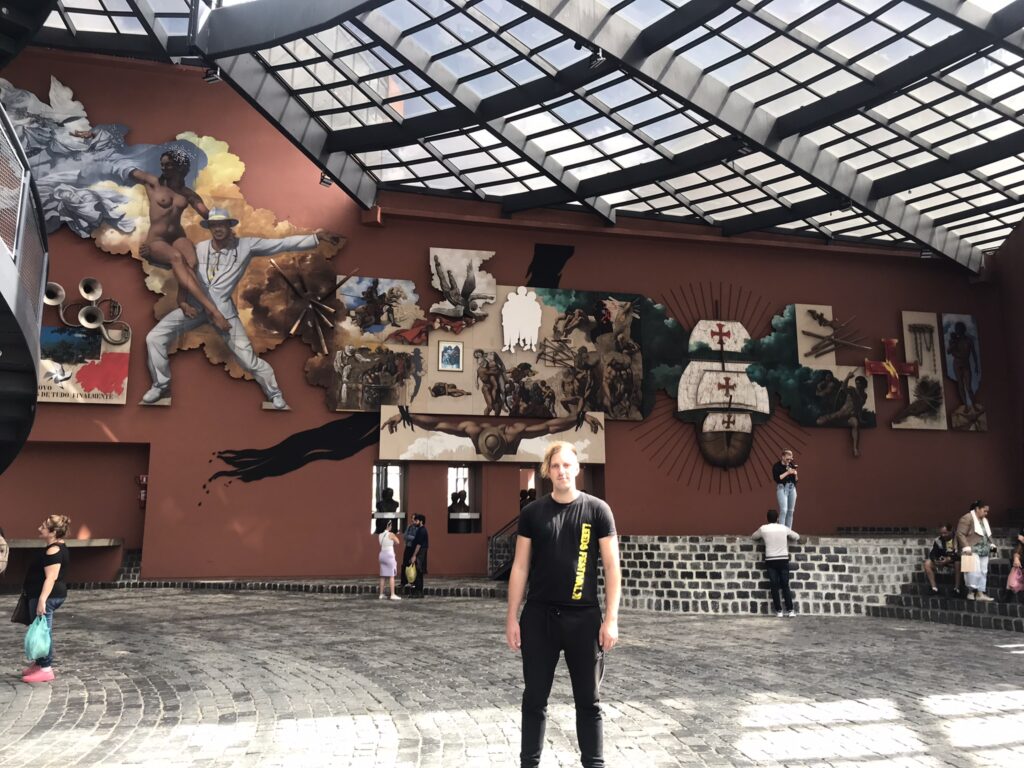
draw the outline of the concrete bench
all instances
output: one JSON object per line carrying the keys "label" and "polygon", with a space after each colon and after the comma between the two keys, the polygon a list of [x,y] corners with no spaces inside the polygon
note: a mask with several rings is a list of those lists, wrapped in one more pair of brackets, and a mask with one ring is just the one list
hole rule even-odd
{"label": "concrete bench", "polygon": [[[92,539],[69,539],[64,541],[68,548],[85,548],[108,547],[115,547],[123,545],[123,539],[117,538],[96,538]],[[39,538],[29,539],[8,539],[8,544],[11,549],[30,549],[42,547],[44,542]]]}

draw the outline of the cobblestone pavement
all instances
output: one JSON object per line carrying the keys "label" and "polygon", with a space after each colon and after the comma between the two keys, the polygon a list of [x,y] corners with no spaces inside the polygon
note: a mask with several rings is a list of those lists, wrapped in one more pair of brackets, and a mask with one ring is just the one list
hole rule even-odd
{"label": "cobblestone pavement", "polygon": [[[521,681],[518,657],[503,646],[503,602],[494,600],[451,598],[382,603],[371,597],[257,592],[219,593],[144,590],[129,592],[74,593],[56,616],[57,681],[32,687],[18,681],[20,628],[6,623],[0,631],[7,666],[0,684],[0,766],[188,766],[253,768],[339,766],[515,766],[518,748]],[[1007,766],[1024,764],[1024,642],[1019,634],[863,618],[679,616],[631,611],[622,616],[623,642],[610,656],[604,688],[608,766],[639,768],[682,765],[889,766]],[[578,765],[571,696],[563,664],[553,690],[544,767]]]}

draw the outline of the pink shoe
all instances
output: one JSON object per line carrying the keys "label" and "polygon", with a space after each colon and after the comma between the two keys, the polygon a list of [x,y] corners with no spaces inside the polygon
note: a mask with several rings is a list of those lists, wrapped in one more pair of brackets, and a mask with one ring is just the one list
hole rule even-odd
{"label": "pink shoe", "polygon": [[53,681],[56,678],[52,668],[39,668],[35,671],[22,677],[23,682],[30,683],[44,683]]}
{"label": "pink shoe", "polygon": [[31,665],[22,670],[21,675],[23,677],[34,673],[40,669],[39,665],[34,662]]}

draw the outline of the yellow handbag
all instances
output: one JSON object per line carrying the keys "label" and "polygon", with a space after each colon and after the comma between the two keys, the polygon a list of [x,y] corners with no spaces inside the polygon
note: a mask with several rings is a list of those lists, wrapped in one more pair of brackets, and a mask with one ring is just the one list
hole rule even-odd
{"label": "yellow handbag", "polygon": [[417,576],[417,570],[415,565],[416,564],[412,563],[405,567],[404,571],[407,583],[411,583],[415,581]]}

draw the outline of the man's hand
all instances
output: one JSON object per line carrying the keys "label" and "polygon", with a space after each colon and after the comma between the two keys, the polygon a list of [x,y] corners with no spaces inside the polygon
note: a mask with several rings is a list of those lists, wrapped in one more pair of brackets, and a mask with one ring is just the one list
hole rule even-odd
{"label": "man's hand", "polygon": [[139,249],[139,254],[140,258],[147,261],[150,260],[151,253],[149,245],[143,242]]}
{"label": "man's hand", "polygon": [[509,616],[506,622],[506,641],[510,649],[514,651],[519,651],[521,647],[521,642],[520,627],[518,621],[514,616]]}
{"label": "man's hand", "polygon": [[188,318],[194,318],[198,316],[198,310],[192,305],[186,301],[181,301],[178,306]]}
{"label": "man's hand", "polygon": [[604,428],[600,421],[595,417],[587,414],[583,417],[585,421],[591,429],[593,433],[597,433]]}
{"label": "man's hand", "polygon": [[386,428],[391,435],[397,432],[398,426],[402,421],[401,414],[396,414],[382,424],[380,431],[382,431]]}
{"label": "man's hand", "polygon": [[617,643],[619,634],[617,620],[606,618],[601,625],[599,635],[599,643],[602,650],[607,651],[611,650]]}

